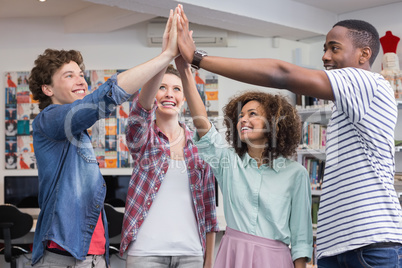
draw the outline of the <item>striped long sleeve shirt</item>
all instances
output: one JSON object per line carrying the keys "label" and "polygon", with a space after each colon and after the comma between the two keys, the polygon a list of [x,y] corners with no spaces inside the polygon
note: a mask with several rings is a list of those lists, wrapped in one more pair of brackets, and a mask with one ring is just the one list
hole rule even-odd
{"label": "striped long sleeve shirt", "polygon": [[335,99],[327,131],[326,164],[318,218],[317,247],[317,258],[335,255],[374,243],[381,242],[397,242],[402,243],[402,217],[401,208],[393,184],[395,170],[394,149],[394,131],[397,119],[397,107],[392,89],[387,81],[381,75],[355,68],[346,68],[336,70],[326,71],[332,87]]}

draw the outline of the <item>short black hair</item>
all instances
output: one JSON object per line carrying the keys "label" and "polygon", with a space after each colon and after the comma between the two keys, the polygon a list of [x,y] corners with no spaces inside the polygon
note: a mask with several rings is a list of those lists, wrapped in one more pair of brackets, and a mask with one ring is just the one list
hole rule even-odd
{"label": "short black hair", "polygon": [[376,28],[371,24],[365,21],[359,20],[350,19],[348,20],[343,20],[336,23],[333,27],[338,26],[344,27],[350,30],[350,35],[356,48],[362,48],[366,46],[370,47],[372,51],[372,55],[369,61],[371,67],[374,62],[379,52],[380,48],[380,41],[378,32]]}

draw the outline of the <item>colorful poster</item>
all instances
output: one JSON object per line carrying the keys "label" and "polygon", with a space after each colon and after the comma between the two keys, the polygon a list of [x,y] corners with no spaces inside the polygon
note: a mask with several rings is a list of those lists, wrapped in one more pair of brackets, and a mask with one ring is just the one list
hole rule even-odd
{"label": "colorful poster", "polygon": [[[208,117],[209,119],[215,126],[218,130],[220,128],[220,124],[218,124],[219,114],[219,88],[218,77],[217,75],[204,70],[196,70],[194,74],[194,78],[196,83],[197,90],[206,108]],[[190,112],[187,103],[183,104],[183,109],[182,113],[184,117],[183,120],[188,127],[192,130],[194,129]]]}
{"label": "colorful poster", "polygon": [[[28,86],[28,82],[29,72],[6,72],[5,91],[5,152],[6,158],[5,165],[7,169],[29,169],[36,168],[32,139],[32,123],[34,119],[40,112],[38,102],[34,100]],[[126,144],[125,132],[127,127],[130,110],[132,105],[130,100],[117,107],[107,118],[99,120],[92,126],[88,130],[99,166],[102,168],[113,168],[120,167],[129,168],[133,166],[133,161]],[[210,121],[216,124],[218,117],[218,76],[203,70],[199,70],[194,73],[197,89],[206,107]],[[110,69],[112,70],[85,70],[85,78],[88,84],[89,94],[97,89],[113,75],[124,70]],[[186,102],[183,107],[181,120],[193,128],[192,120]]]}
{"label": "colorful poster", "polygon": [[[5,90],[5,157],[5,169],[35,169],[36,165],[33,147],[32,136],[32,123],[34,119],[40,112],[38,102],[34,100],[28,86],[28,82],[29,72],[6,72]],[[125,138],[125,131],[131,106],[131,102],[126,102],[116,108],[108,118],[99,120],[87,130],[90,135],[96,158],[101,168],[132,167],[133,162],[127,148]],[[85,70],[85,78],[89,87],[89,93],[97,89],[114,74],[125,70]]]}

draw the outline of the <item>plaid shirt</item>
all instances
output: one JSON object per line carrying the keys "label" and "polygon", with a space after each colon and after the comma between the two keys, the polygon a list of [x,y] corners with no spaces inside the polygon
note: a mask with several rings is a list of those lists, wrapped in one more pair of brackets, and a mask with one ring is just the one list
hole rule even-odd
{"label": "plaid shirt", "polygon": [[[162,183],[168,168],[170,151],[168,138],[164,135],[156,125],[153,118],[157,105],[150,111],[143,109],[139,103],[137,97],[133,102],[126,133],[126,138],[128,146],[134,161],[134,166],[132,176],[129,185],[124,215],[122,235],[120,250],[121,255],[125,252],[130,242],[135,241],[138,232],[145,219]],[[204,252],[205,254],[206,240],[206,233],[219,231],[216,215],[215,196],[215,179],[209,165],[199,158],[198,151],[192,140],[192,134],[188,128],[182,123],[181,125],[185,130],[186,143],[184,149],[184,154],[188,175],[190,182],[190,189],[195,209],[199,235]]]}

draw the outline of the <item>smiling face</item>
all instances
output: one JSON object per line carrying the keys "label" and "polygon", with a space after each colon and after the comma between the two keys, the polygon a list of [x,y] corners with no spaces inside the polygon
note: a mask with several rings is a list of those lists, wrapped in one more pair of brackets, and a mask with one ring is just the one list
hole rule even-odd
{"label": "smiling face", "polygon": [[86,96],[88,89],[88,84],[84,78],[84,74],[76,62],[72,61],[69,63],[63,65],[60,69],[56,71],[52,77],[52,85],[43,85],[42,89],[45,94],[51,98],[53,104],[68,104],[72,103],[76,100],[84,98]]}
{"label": "smiling face", "polygon": [[182,107],[184,103],[184,99],[183,88],[181,79],[177,76],[173,74],[165,74],[162,80],[161,84],[157,93],[156,97],[158,108],[156,112],[161,115],[171,115],[178,116]]}
{"label": "smiling face", "polygon": [[13,123],[9,123],[7,126],[7,130],[10,132],[14,131],[14,124]]}
{"label": "smiling face", "polygon": [[350,29],[340,26],[336,26],[326,35],[326,42],[324,45],[324,54],[322,58],[323,63],[326,70],[337,69],[341,68],[350,67],[362,68],[367,69],[361,65],[369,62],[367,61],[361,61],[364,60],[362,53],[364,52],[362,49],[354,47],[352,36],[348,35]]}
{"label": "smiling face", "polygon": [[8,156],[7,159],[7,163],[10,165],[14,163],[14,158],[12,156]]}
{"label": "smiling face", "polygon": [[267,142],[267,138],[265,134],[267,132],[266,121],[265,113],[258,101],[253,100],[246,103],[242,108],[237,125],[237,129],[241,141],[247,143],[248,146],[264,146]]}

